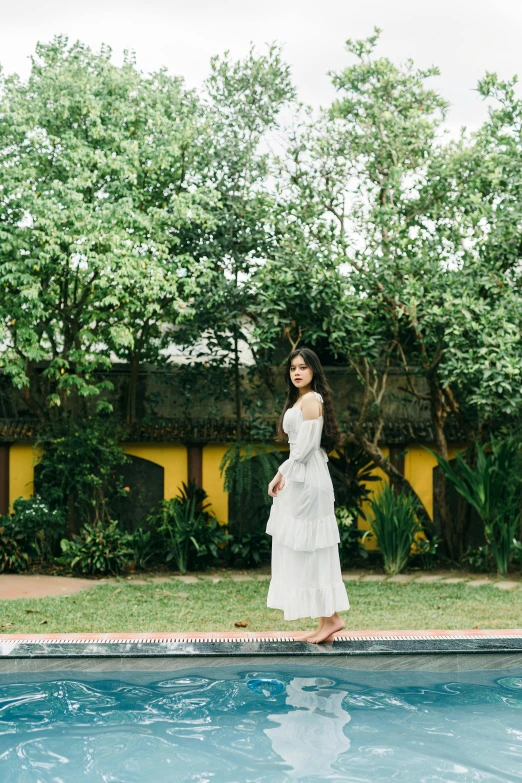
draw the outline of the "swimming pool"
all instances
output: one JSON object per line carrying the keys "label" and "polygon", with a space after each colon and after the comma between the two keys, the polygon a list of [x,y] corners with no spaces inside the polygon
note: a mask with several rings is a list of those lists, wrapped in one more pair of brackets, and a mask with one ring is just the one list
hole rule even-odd
{"label": "swimming pool", "polygon": [[263,658],[261,666],[245,665],[240,661],[225,667],[192,666],[171,671],[83,671],[13,672],[0,674],[0,779],[4,783],[135,783],[146,781],[153,783],[268,783],[333,781],[423,783],[466,781],[522,782],[522,667],[447,672],[389,670],[385,671],[331,667],[322,659],[305,666],[293,661],[288,665],[268,665]]}

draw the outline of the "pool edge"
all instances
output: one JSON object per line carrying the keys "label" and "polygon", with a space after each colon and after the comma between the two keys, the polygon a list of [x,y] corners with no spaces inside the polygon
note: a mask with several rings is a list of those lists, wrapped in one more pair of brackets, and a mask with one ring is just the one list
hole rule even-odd
{"label": "pool edge", "polygon": [[0,673],[68,669],[91,671],[183,669],[198,666],[218,667],[235,664],[274,665],[284,662],[302,665],[317,664],[320,657],[323,665],[378,670],[405,669],[441,671],[500,668],[522,668],[522,629],[467,630],[345,631],[336,635],[333,641],[318,644],[296,641],[287,632],[177,633],[61,634],[0,634]]}

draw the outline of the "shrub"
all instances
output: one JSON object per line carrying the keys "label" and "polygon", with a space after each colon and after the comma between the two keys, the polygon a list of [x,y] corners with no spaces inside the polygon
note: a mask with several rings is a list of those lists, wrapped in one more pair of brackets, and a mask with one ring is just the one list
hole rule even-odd
{"label": "shrub", "polygon": [[442,537],[437,534],[432,533],[431,538],[427,538],[421,530],[421,534],[416,534],[411,553],[412,560],[417,557],[419,558],[422,568],[426,570],[433,570],[438,557],[438,553],[439,547],[443,540]]}
{"label": "shrub", "polygon": [[400,573],[405,566],[415,545],[418,534],[423,532],[422,525],[417,516],[420,504],[417,498],[401,493],[397,495],[387,482],[382,488],[378,496],[372,500],[373,519],[370,519],[370,530],[366,531],[362,537],[363,543],[366,538],[375,536],[379,549],[384,560],[384,569],[386,573],[392,575]]}
{"label": "shrub", "polygon": [[519,565],[522,573],[522,541],[518,539],[514,538],[512,543],[513,547],[513,562]]}
{"label": "shrub", "polygon": [[369,484],[373,482],[382,481],[381,477],[375,474],[376,465],[370,457],[357,445],[350,443],[336,450],[336,455],[330,455],[328,463],[333,484],[336,502],[340,508],[353,509],[358,509],[358,513],[365,519],[363,503],[371,500],[371,492]]}
{"label": "shrub", "polygon": [[494,558],[499,576],[507,572],[514,551],[513,542],[520,525],[520,513],[522,478],[520,450],[520,440],[512,436],[500,441],[492,436],[489,448],[480,444],[476,444],[476,467],[471,467],[460,452],[455,455],[457,469],[453,468],[448,461],[428,449],[436,458],[443,474],[447,480],[451,482],[460,495],[476,510],[484,525],[484,532],[486,544],[485,555],[487,560],[490,550]]}
{"label": "shrub", "polygon": [[339,506],[335,508],[335,513],[338,525],[340,538],[339,549],[340,562],[342,567],[346,567],[352,564],[353,560],[358,557],[368,559],[368,552],[362,544],[361,539],[362,533],[358,530],[357,523],[357,510],[353,510],[349,509],[344,506]]}
{"label": "shrub", "polygon": [[45,562],[51,559],[54,554],[58,554],[60,540],[66,532],[66,523],[64,515],[57,509],[51,510],[41,497],[37,495],[27,499],[20,497],[13,504],[14,513],[10,520],[10,525],[14,531],[22,537],[26,547],[32,558]]}
{"label": "shrub", "polygon": [[252,531],[250,532],[245,532],[237,540],[235,536],[227,548],[227,552],[229,564],[233,565],[237,559],[241,559],[246,567],[258,567],[264,562],[269,559],[271,550],[270,541],[265,531]]}
{"label": "shrub", "polygon": [[484,572],[489,572],[493,567],[493,558],[488,545],[487,544],[473,548],[468,546],[461,559],[462,565],[467,566],[473,571]]}
{"label": "shrub", "polygon": [[129,545],[133,553],[133,561],[137,569],[141,570],[145,570],[150,562],[156,555],[156,543],[151,531],[138,527],[133,533],[129,535]]}
{"label": "shrub", "polygon": [[30,561],[29,554],[25,551],[24,544],[24,537],[13,529],[10,524],[10,520],[3,519],[8,523],[0,526],[0,572],[19,572],[25,570]]}
{"label": "shrub", "polygon": [[53,509],[58,509],[68,520],[69,529],[74,532],[84,523],[95,524],[99,522],[109,523],[116,515],[116,510],[113,506],[116,497],[126,497],[120,468],[128,459],[119,443],[123,436],[112,420],[106,420],[99,416],[92,416],[80,422],[66,421],[53,431],[42,431],[37,443],[43,450],[42,458],[35,470],[35,485],[44,501]]}
{"label": "shrub", "polygon": [[188,485],[183,482],[183,489],[178,497],[162,501],[160,505],[150,513],[147,519],[149,524],[162,536],[165,554],[165,562],[170,563],[173,559],[179,571],[184,574],[195,567],[197,563],[203,567],[218,560],[220,553],[219,548],[225,545],[232,538],[219,523],[216,517],[206,510],[210,505],[201,503],[207,496],[206,492],[191,480]]}
{"label": "shrub", "polygon": [[224,477],[223,487],[229,496],[229,526],[236,540],[247,542],[246,533],[260,534],[265,529],[273,499],[268,494],[268,485],[277,472],[282,455],[278,448],[271,444],[239,441],[231,444],[223,456],[219,466],[220,472]]}
{"label": "shrub", "polygon": [[74,535],[72,540],[62,539],[61,546],[72,571],[85,575],[106,574],[118,574],[125,570],[132,561],[134,552],[130,545],[132,536],[119,530],[117,521],[112,521],[107,525],[100,523],[93,525],[85,524],[79,535]]}

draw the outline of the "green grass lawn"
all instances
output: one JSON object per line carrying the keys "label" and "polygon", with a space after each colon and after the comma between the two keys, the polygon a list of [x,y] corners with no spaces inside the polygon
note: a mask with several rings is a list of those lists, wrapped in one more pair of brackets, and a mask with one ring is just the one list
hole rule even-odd
{"label": "green grass lawn", "polygon": [[[122,579],[68,596],[0,601],[0,633],[102,632],[147,631],[237,631],[235,621],[248,622],[247,631],[294,630],[315,627],[316,622],[310,619],[285,622],[280,611],[266,608],[268,581],[234,582],[228,579],[218,583],[185,584],[175,581],[133,584]],[[471,629],[520,628],[522,623],[522,591],[504,591],[490,586],[470,587],[465,584],[436,584],[360,583],[346,582],[351,608],[342,614],[346,629],[360,630],[417,629]]]}

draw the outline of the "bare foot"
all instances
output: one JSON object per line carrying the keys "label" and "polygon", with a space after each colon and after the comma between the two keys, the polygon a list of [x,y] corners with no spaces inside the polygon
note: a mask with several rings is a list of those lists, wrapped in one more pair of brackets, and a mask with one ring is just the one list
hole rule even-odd
{"label": "bare foot", "polygon": [[318,628],[315,630],[304,632],[298,632],[298,637],[296,634],[296,640],[300,641],[309,639],[311,637],[321,632],[325,619],[326,618],[320,617],[318,623]]}
{"label": "bare foot", "polygon": [[338,632],[344,628],[344,622],[336,613],[330,617],[326,618],[320,631],[319,631],[307,640],[310,643],[320,643],[330,638],[334,633]]}

